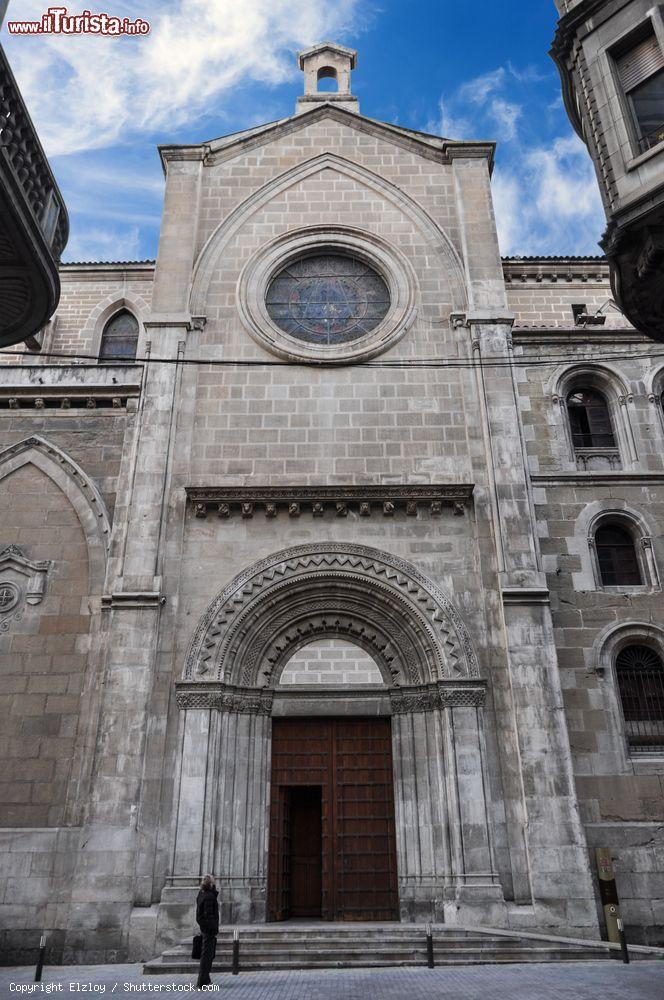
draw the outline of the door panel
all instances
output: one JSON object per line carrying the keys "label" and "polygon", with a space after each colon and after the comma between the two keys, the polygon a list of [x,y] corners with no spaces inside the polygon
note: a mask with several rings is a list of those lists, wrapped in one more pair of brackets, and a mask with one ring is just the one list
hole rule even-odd
{"label": "door panel", "polygon": [[[313,882],[305,892],[301,880],[315,879],[313,863],[308,866],[309,876],[304,875],[305,864],[295,876],[295,855],[290,838],[300,836],[295,832],[315,820],[301,816],[302,805],[313,786],[320,787],[320,840],[322,859],[320,912],[323,918],[333,920],[398,920],[398,905],[390,719],[273,719],[270,861],[268,884],[268,919],[285,919],[295,908],[316,906]],[[290,825],[285,823],[285,815],[290,816]],[[294,808],[300,817],[294,821]],[[309,902],[302,902],[307,891]]]}

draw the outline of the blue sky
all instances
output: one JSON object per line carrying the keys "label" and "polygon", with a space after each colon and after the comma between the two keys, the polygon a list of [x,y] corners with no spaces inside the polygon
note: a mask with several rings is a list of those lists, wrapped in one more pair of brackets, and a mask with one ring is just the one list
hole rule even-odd
{"label": "blue sky", "polygon": [[[596,254],[604,220],[593,169],[586,150],[573,133],[563,109],[557,70],[547,54],[557,22],[553,0],[338,0],[147,0],[135,2],[89,0],[69,5],[70,14],[86,9],[150,21],[151,35],[137,38],[101,38],[89,36],[9,37],[4,27],[2,40],[71,212],[71,236],[65,260],[139,259],[156,256],[164,183],[156,149],[157,143],[197,142],[291,114],[303,81],[294,59],[297,49],[330,38],[359,49],[359,62],[352,81],[364,115],[457,138],[494,139],[499,143],[493,191],[503,254]],[[48,0],[10,0],[7,19],[40,19]]]}

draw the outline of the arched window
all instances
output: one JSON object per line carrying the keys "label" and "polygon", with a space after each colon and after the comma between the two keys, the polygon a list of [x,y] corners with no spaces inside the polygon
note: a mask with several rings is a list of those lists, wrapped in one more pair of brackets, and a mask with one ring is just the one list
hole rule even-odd
{"label": "arched window", "polygon": [[317,76],[317,87],[319,93],[330,92],[338,92],[338,77],[337,70],[333,67],[329,66],[325,66],[318,69]]}
{"label": "arched window", "polygon": [[614,523],[600,525],[595,532],[594,540],[601,582],[603,586],[638,585],[643,585],[643,576],[636,552],[633,535],[627,528]]}
{"label": "arched window", "polygon": [[134,361],[136,356],[139,331],[138,323],[134,315],[124,308],[115,314],[108,322],[103,331],[100,350],[100,361],[105,362],[117,361],[121,362]]}
{"label": "arched window", "polygon": [[638,753],[661,752],[664,747],[664,660],[651,646],[637,644],[624,647],[617,655],[615,665],[628,745],[632,751]]}
{"label": "arched window", "polygon": [[573,445],[575,449],[598,448],[616,449],[617,446],[607,403],[603,395],[598,391],[592,388],[577,388],[568,395],[567,402]]}

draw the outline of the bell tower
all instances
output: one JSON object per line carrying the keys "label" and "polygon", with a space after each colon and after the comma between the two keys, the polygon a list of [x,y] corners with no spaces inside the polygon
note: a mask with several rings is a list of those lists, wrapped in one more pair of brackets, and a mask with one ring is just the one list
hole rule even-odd
{"label": "bell tower", "polygon": [[[298,65],[304,73],[304,94],[297,99],[296,113],[302,113],[316,104],[333,103],[355,113],[359,113],[359,102],[351,93],[351,71],[355,68],[357,60],[357,51],[326,41],[298,53]],[[332,81],[332,89],[321,89],[321,81]]]}

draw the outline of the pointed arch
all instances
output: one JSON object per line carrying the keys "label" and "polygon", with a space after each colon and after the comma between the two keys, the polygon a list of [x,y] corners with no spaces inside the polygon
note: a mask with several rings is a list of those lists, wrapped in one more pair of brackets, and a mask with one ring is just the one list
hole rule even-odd
{"label": "pointed arch", "polygon": [[185,666],[185,680],[216,680],[246,688],[275,687],[283,668],[295,651],[315,639],[339,637],[360,645],[374,658],[387,684],[392,687],[420,685],[443,679],[479,677],[479,670],[471,639],[458,611],[446,595],[409,563],[373,548],[349,544],[317,544],[283,550],[242,572],[210,604],[192,640]]}
{"label": "pointed arch", "polygon": [[92,480],[88,477],[76,462],[54,444],[39,436],[31,436],[0,452],[0,481],[24,466],[32,464],[50,478],[65,494],[75,510],[87,541],[89,557],[89,583],[91,592],[101,592],[104,582],[111,530],[110,520],[104,499]]}
{"label": "pointed arch", "polygon": [[150,305],[139,295],[124,295],[110,294],[95,306],[91,311],[81,332],[82,337],[90,342],[90,352],[98,356],[100,352],[101,343],[103,332],[107,324],[113,316],[124,310],[134,315],[139,325],[139,339],[144,327],[144,323],[150,312]]}
{"label": "pointed arch", "polygon": [[190,311],[192,315],[205,315],[208,292],[212,277],[222,261],[226,245],[249,218],[275,197],[299,182],[325,169],[330,168],[375,191],[406,215],[424,233],[431,244],[444,260],[448,271],[454,311],[465,311],[467,303],[464,269],[458,254],[449,237],[414,199],[391,183],[365,167],[332,153],[324,153],[302,163],[275,177],[239,205],[213,232],[202,249],[195,266],[190,297]]}

